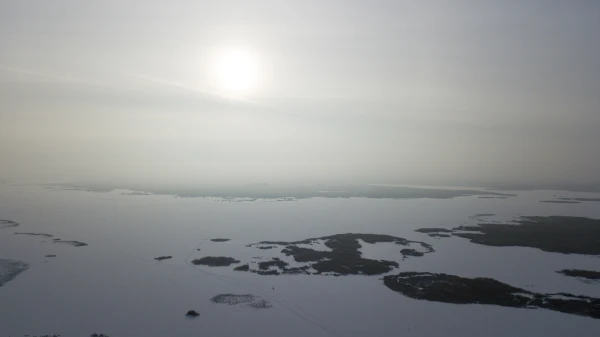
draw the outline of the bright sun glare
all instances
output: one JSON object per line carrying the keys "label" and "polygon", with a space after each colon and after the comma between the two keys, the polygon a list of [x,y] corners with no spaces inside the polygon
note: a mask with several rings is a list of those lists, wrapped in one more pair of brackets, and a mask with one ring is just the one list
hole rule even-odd
{"label": "bright sun glare", "polygon": [[256,89],[259,81],[259,67],[258,60],[255,54],[245,49],[227,49],[217,55],[213,66],[214,76],[217,84],[220,89],[227,93],[242,95],[247,94]]}

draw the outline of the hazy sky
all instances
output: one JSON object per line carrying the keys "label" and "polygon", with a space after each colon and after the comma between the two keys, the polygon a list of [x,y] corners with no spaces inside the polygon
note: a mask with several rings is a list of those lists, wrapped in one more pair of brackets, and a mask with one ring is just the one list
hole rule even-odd
{"label": "hazy sky", "polygon": [[[284,182],[337,181],[417,183],[462,183],[468,181],[544,182],[549,181],[600,182],[600,1],[397,1],[0,1],[0,179],[7,181],[67,181],[78,180],[151,182]],[[250,52],[258,65],[256,88],[236,95],[215,84],[214,64],[219,54],[233,48]]]}

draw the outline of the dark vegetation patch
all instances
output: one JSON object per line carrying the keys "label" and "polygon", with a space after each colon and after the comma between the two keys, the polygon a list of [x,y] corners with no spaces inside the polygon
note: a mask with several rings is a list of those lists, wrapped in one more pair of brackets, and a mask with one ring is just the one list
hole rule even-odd
{"label": "dark vegetation patch", "polygon": [[[433,247],[425,242],[407,240],[403,238],[386,235],[372,234],[340,234],[291,242],[281,241],[264,241],[248,246],[270,245],[285,246],[281,252],[287,256],[292,256],[296,262],[310,263],[306,266],[287,269],[287,264],[271,261],[267,261],[263,266],[275,267],[284,274],[299,273],[309,274],[308,269],[312,268],[316,270],[316,274],[330,273],[344,275],[360,274],[365,275],[376,275],[386,273],[398,267],[398,263],[393,261],[366,259],[359,250],[361,246],[359,240],[372,244],[383,242],[389,242],[405,246],[414,243],[420,244],[426,251],[422,254],[434,252]],[[321,251],[297,246],[300,245],[309,245],[317,242],[321,239],[331,251]],[[261,274],[264,269],[259,268],[257,273]],[[274,268],[267,271],[272,272]]]}
{"label": "dark vegetation patch", "polygon": [[0,229],[12,228],[20,226],[19,225],[19,223],[9,220],[0,220]]}
{"label": "dark vegetation patch", "polygon": [[271,260],[259,262],[258,265],[260,270],[268,270],[272,267],[275,267],[283,269],[287,267],[288,263],[284,261],[280,261],[282,260],[275,258]]}
{"label": "dark vegetation patch", "polygon": [[162,256],[154,258],[155,260],[160,261],[167,259],[172,259],[172,256]]}
{"label": "dark vegetation patch", "polygon": [[593,280],[600,280],[600,272],[596,271],[581,270],[573,269],[564,269],[556,272],[565,276],[575,277],[579,277],[588,279]]}
{"label": "dark vegetation patch", "polygon": [[53,239],[54,243],[58,243],[67,244],[76,247],[80,247],[87,246],[88,244],[78,241],[70,240],[66,241],[68,240]]}
{"label": "dark vegetation patch", "polygon": [[271,249],[276,247],[277,246],[272,246],[272,245],[270,246],[258,246],[257,248],[262,250],[266,250]]}
{"label": "dark vegetation patch", "polygon": [[484,223],[473,226],[460,226],[452,229],[452,235],[468,239],[474,243],[485,245],[502,247],[509,246],[516,246],[536,248],[549,252],[568,254],[600,255],[600,220],[582,217],[564,216],[525,216],[516,221],[516,224],[492,224]]}
{"label": "dark vegetation patch", "polygon": [[258,309],[265,309],[273,306],[267,301],[257,296],[250,294],[220,294],[210,299],[214,303],[220,304],[235,305],[244,305],[251,308]]}
{"label": "dark vegetation patch", "polygon": [[545,203],[549,203],[566,204],[577,204],[581,203],[579,201],[565,200],[543,200],[539,202]]}
{"label": "dark vegetation patch", "polygon": [[233,269],[236,271],[249,271],[249,264],[245,264],[238,266]]}
{"label": "dark vegetation patch", "polygon": [[443,228],[421,228],[414,231],[427,234],[428,236],[433,238],[450,237],[450,235],[448,234],[443,234],[446,233],[451,233],[454,231],[449,229]]}
{"label": "dark vegetation patch", "polygon": [[428,236],[435,238],[435,237],[440,238],[445,238],[450,237],[452,236],[448,234],[434,233],[430,233],[432,234],[428,234]]}
{"label": "dark vegetation patch", "polygon": [[311,273],[308,271],[311,267],[310,265],[306,265],[306,266],[295,267],[289,268],[284,268],[282,272],[282,274],[305,274],[309,275]]}
{"label": "dark vegetation patch", "polygon": [[263,299],[262,299],[255,301],[251,302],[246,305],[247,306],[254,309],[264,309],[271,308],[272,306],[269,302]]}
{"label": "dark vegetation patch", "polygon": [[57,256],[53,254],[47,254],[49,255],[45,255],[45,257],[49,258],[53,258]]}
{"label": "dark vegetation patch", "polygon": [[452,233],[453,231],[454,230],[443,228],[423,228],[415,230],[417,232],[429,234],[430,233]]}
{"label": "dark vegetation patch", "polygon": [[230,239],[224,238],[213,238],[215,239],[211,239],[211,241],[216,242],[225,242],[230,241]]}
{"label": "dark vegetation patch", "polygon": [[495,214],[489,213],[479,213],[481,214],[476,214],[472,216],[474,217],[484,217],[495,216]]}
{"label": "dark vegetation patch", "polygon": [[206,265],[211,267],[230,266],[228,265],[239,263],[240,261],[230,257],[219,257],[208,256],[198,259],[194,259],[191,263],[195,265]]}
{"label": "dark vegetation patch", "polygon": [[464,278],[454,275],[420,272],[403,272],[396,275],[388,275],[383,278],[385,285],[393,291],[399,292],[408,297],[415,299],[458,304],[484,304],[518,308],[540,308],[599,319],[600,315],[600,299],[563,293],[551,294],[536,293],[511,286],[490,278]]}
{"label": "dark vegetation patch", "polygon": [[197,311],[193,310],[189,310],[186,314],[185,316],[192,317],[196,317],[200,315]]}
{"label": "dark vegetation patch", "polygon": [[420,252],[414,249],[402,249],[400,252],[404,258],[409,257],[407,256],[420,257],[424,255],[424,253],[422,252]]}
{"label": "dark vegetation patch", "polygon": [[280,272],[277,270],[274,269],[270,270],[262,270],[252,271],[255,273],[261,275],[280,275]]}
{"label": "dark vegetation patch", "polygon": [[53,237],[53,235],[45,233],[41,233],[27,232],[16,232],[13,234],[18,235],[22,235],[35,236],[39,236],[47,238]]}

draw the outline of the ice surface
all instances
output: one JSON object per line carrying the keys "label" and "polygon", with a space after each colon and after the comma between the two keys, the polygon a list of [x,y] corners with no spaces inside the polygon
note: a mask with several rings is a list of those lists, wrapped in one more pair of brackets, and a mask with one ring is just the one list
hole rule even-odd
{"label": "ice surface", "polygon": [[[281,247],[263,250],[245,245],[267,240],[292,241],[343,233],[363,233],[386,234],[431,243],[436,251],[423,257],[402,259],[398,251],[406,246],[361,243],[364,258],[393,259],[399,263],[397,270],[444,273],[466,277],[490,277],[514,286],[537,292],[562,293],[600,297],[600,287],[558,274],[556,270],[569,269],[599,270],[600,261],[598,257],[549,253],[529,248],[490,247],[473,244],[462,238],[435,239],[413,230],[428,227],[452,228],[461,225],[472,225],[484,220],[473,215],[489,213],[485,221],[510,221],[522,215],[573,215],[600,218],[598,203],[564,204],[539,203],[556,195],[563,197],[598,197],[598,194],[557,191],[507,192],[519,195],[505,199],[481,199],[476,196],[441,199],[315,198],[284,202],[226,202],[202,198],[176,198],[165,195],[122,195],[123,191],[97,193],[75,190],[60,190],[26,186],[2,186],[0,192],[0,218],[18,222],[18,232],[47,233],[66,241],[83,241],[89,245],[82,247],[53,244],[52,240],[34,236],[13,235],[16,228],[0,229],[0,258],[26,262],[31,268],[0,288],[0,336],[40,335],[54,333],[67,337],[88,336],[98,330],[112,337],[194,336],[199,334],[210,336],[426,336],[587,336],[600,329],[600,321],[546,310],[529,310],[478,305],[454,305],[409,299],[386,288],[378,276],[332,276],[298,275],[263,276],[226,267],[193,266],[190,261],[205,256],[228,256],[249,264],[281,256]],[[214,303],[209,300],[219,294],[253,294],[273,306],[262,310]],[[194,320],[187,319],[184,314],[192,308],[201,314]],[[219,237],[232,239],[221,243],[209,241]],[[173,256],[169,260],[155,261],[156,256]],[[294,267],[292,257],[281,257]],[[312,249],[327,249],[313,244]],[[420,251],[418,244],[409,246]],[[57,255],[50,260],[45,255]]]}

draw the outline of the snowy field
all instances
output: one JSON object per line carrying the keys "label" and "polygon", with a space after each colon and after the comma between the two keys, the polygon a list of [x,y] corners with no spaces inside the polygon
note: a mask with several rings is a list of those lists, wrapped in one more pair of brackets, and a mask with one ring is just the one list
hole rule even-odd
{"label": "snowy field", "polygon": [[[382,276],[260,275],[232,270],[236,266],[282,256],[280,247],[265,250],[246,246],[261,241],[293,241],[345,233],[386,234],[431,244],[436,251],[420,257],[401,258],[398,246],[392,243],[361,243],[363,257],[396,261],[400,265],[391,274],[403,271],[437,272],[466,277],[487,277],[534,292],[551,293],[563,292],[600,298],[600,282],[589,282],[555,273],[562,269],[600,270],[600,257],[559,254],[523,247],[491,247],[474,244],[459,237],[436,239],[414,230],[429,227],[451,228],[460,225],[474,225],[480,222],[509,221],[524,215],[564,215],[600,218],[600,201],[569,204],[539,202],[558,198],[599,198],[600,194],[559,191],[508,192],[517,195],[503,199],[468,196],[440,199],[311,198],[288,201],[260,200],[237,202],[215,198],[178,198],[166,195],[145,195],[129,191],[93,192],[54,189],[35,186],[4,186],[0,188],[0,219],[15,221],[20,225],[0,227],[0,266],[6,276],[10,259],[26,263],[29,268],[0,282],[0,337],[11,336],[59,334],[63,337],[89,336],[97,331],[112,337],[207,336],[287,336],[445,336],[477,337],[508,336],[592,336],[600,334],[600,320],[539,309],[534,310],[478,305],[457,305],[410,299],[385,287],[381,280]],[[259,309],[240,304],[216,303],[209,300],[218,294],[253,294],[272,306]],[[226,267],[194,266],[191,261],[204,256],[228,256],[242,262]],[[322,241],[306,248],[329,251]],[[184,317],[191,308],[201,314],[195,318]],[[59,241],[77,241],[88,245],[77,247]],[[48,234],[53,236],[18,235],[14,232]],[[293,258],[283,256],[282,260],[294,266]],[[212,242],[212,238],[228,238],[227,242]],[[154,260],[160,256],[173,256],[161,261]]]}

